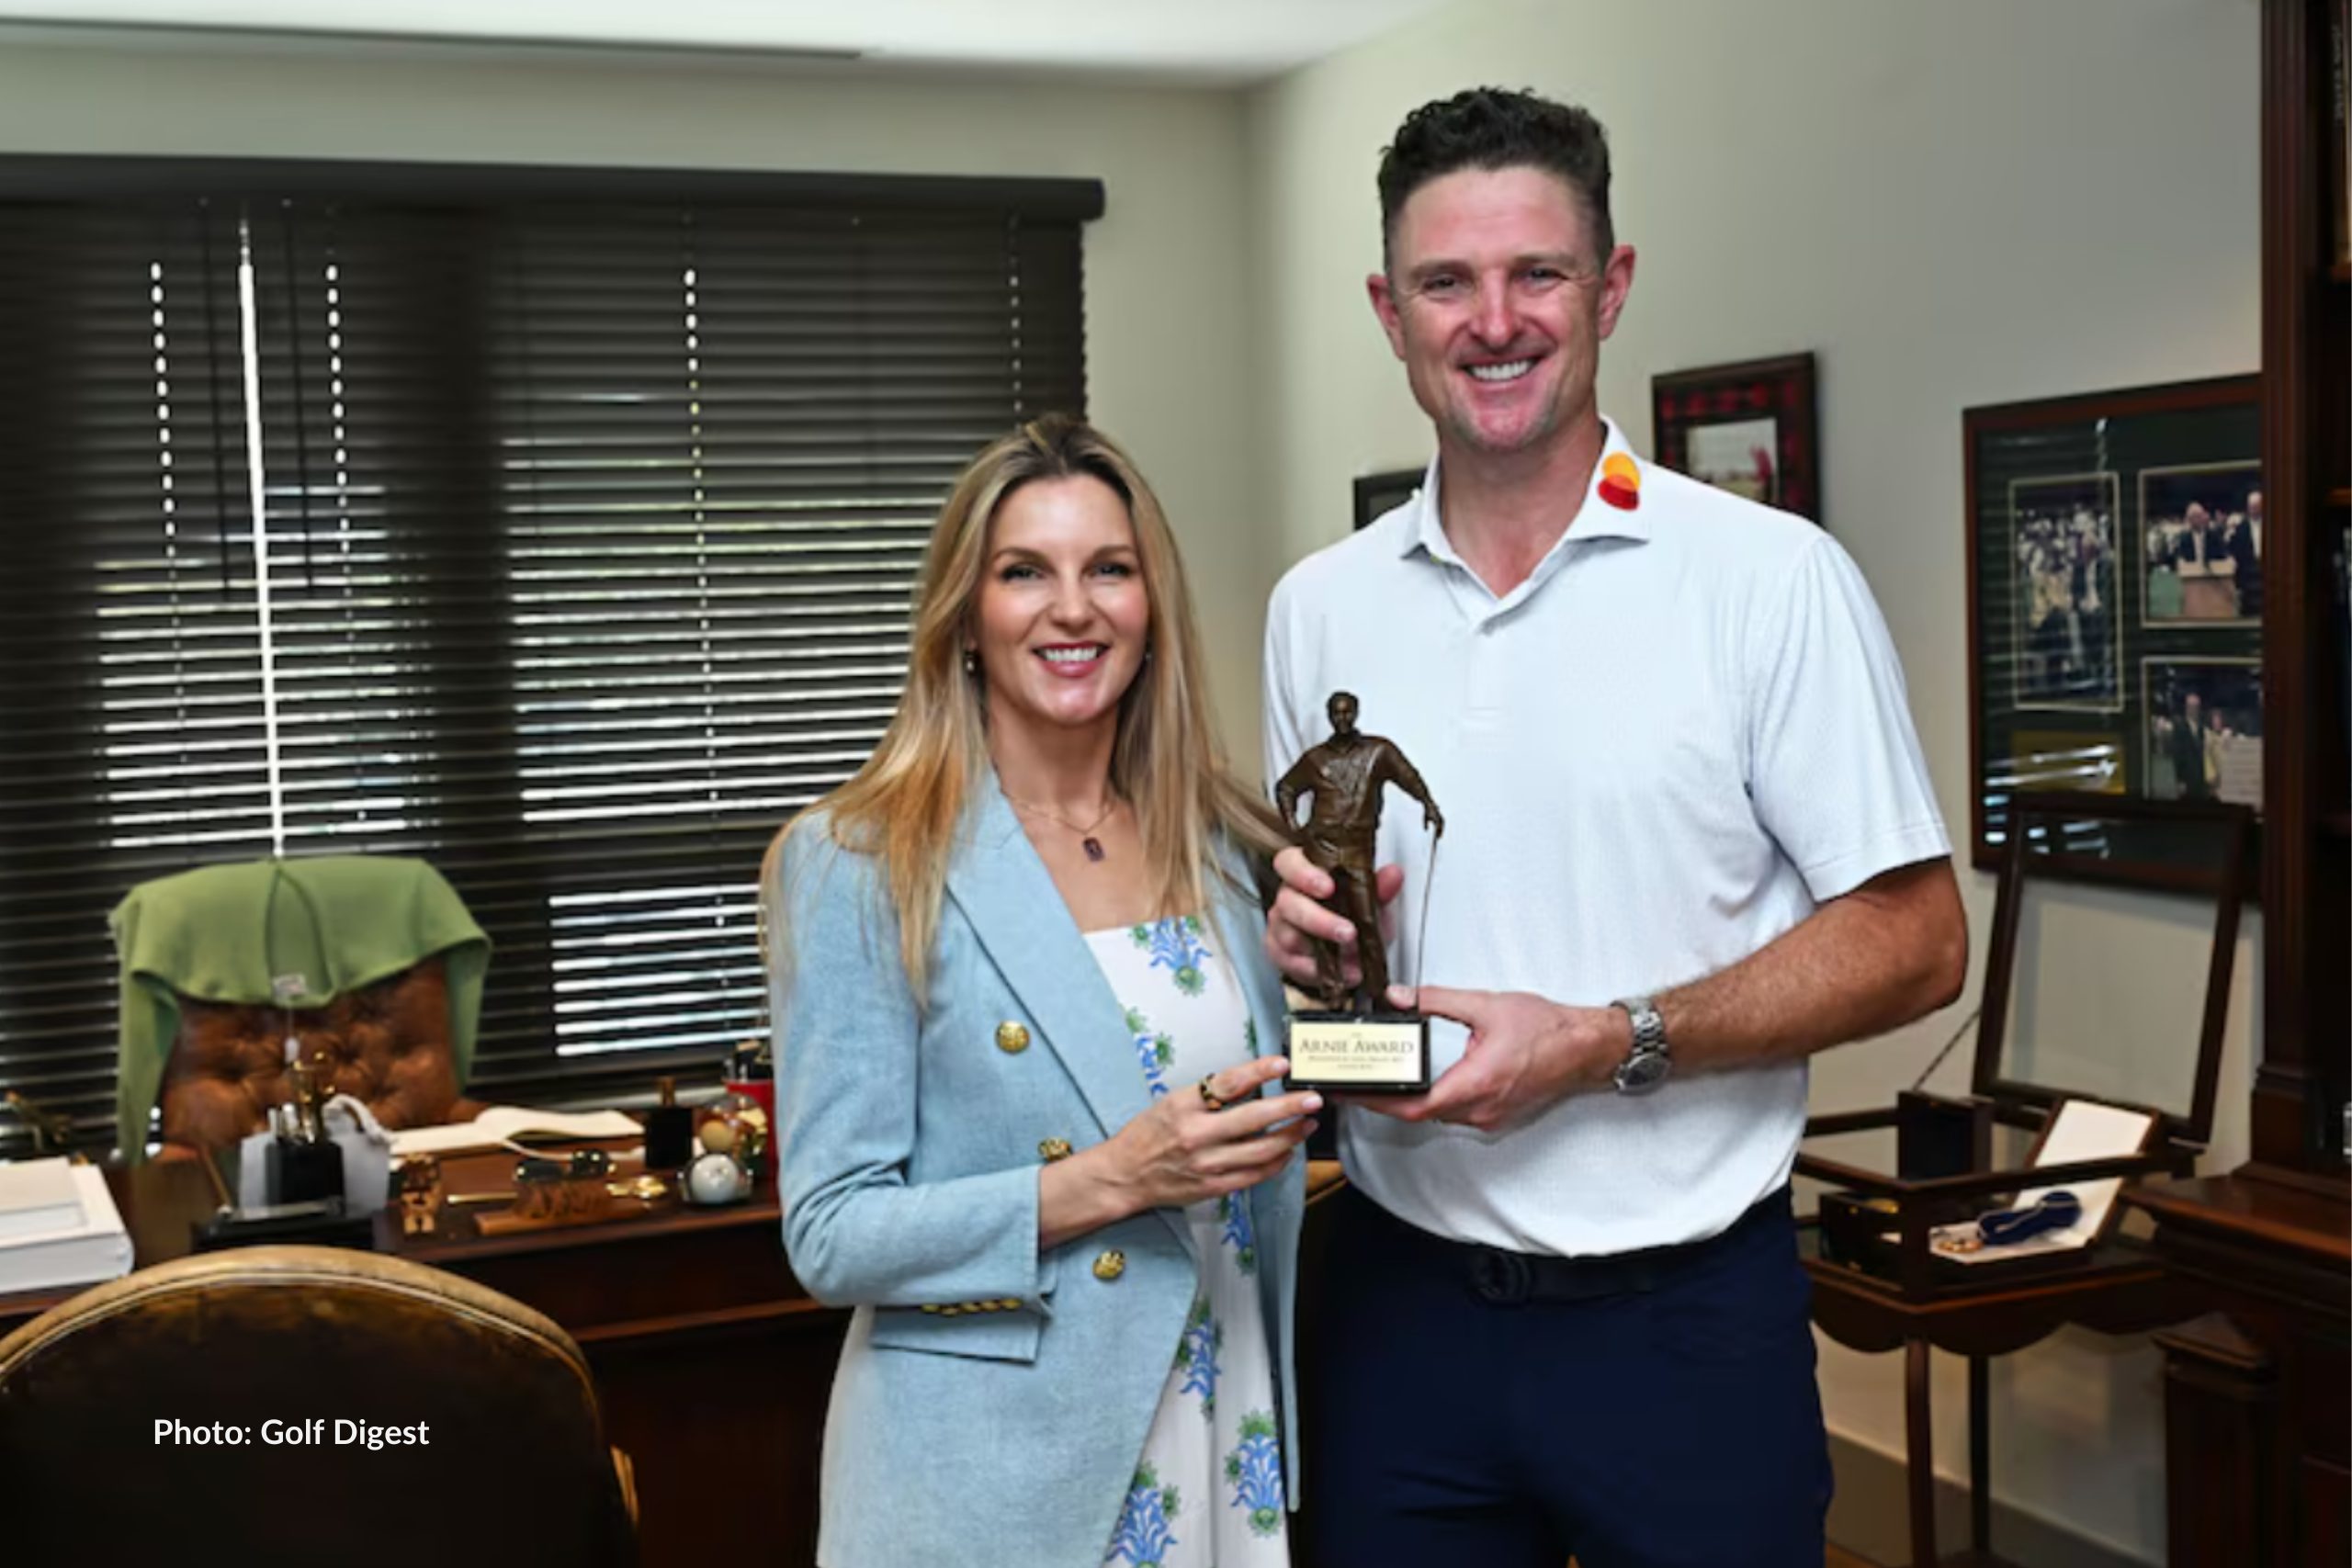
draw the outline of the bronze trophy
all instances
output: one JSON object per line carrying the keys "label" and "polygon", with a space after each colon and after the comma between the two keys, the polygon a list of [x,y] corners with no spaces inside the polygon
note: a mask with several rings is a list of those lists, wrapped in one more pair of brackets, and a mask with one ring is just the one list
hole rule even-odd
{"label": "bronze trophy", "polygon": [[[1286,1021],[1287,1087],[1358,1093],[1419,1093],[1430,1086],[1430,1041],[1427,1017],[1389,1008],[1385,995],[1390,980],[1375,886],[1376,838],[1385,786],[1393,784],[1420,803],[1433,840],[1443,833],[1443,819],[1420,776],[1393,741],[1357,731],[1358,702],[1351,693],[1333,693],[1327,707],[1332,738],[1305,752],[1275,786],[1276,809],[1309,861],[1330,874],[1336,886],[1329,906],[1354,925],[1362,980],[1350,987],[1338,943],[1317,942],[1320,1008],[1294,1012]],[[1302,795],[1312,797],[1307,820],[1301,828],[1295,810]]]}

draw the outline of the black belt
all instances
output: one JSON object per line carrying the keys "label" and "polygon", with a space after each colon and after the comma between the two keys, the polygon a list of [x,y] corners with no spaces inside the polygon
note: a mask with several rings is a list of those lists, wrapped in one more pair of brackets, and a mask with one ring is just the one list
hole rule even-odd
{"label": "black belt", "polygon": [[1785,1186],[1754,1204],[1722,1233],[1698,1241],[1615,1254],[1576,1258],[1530,1254],[1440,1237],[1400,1220],[1366,1198],[1364,1207],[1400,1240],[1445,1270],[1460,1277],[1474,1297],[1492,1306],[1517,1306],[1532,1303],[1574,1302],[1650,1292],[1757,1226],[1789,1216],[1791,1198]]}

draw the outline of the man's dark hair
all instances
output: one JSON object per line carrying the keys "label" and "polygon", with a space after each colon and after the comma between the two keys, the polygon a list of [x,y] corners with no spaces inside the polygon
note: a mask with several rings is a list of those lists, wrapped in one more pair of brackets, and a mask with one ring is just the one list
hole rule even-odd
{"label": "man's dark hair", "polygon": [[1561,177],[1579,197],[1598,248],[1597,261],[1605,262],[1614,246],[1609,200],[1611,172],[1605,129],[1582,107],[1557,103],[1529,92],[1480,86],[1421,106],[1407,117],[1383,155],[1378,175],[1385,260],[1389,259],[1397,217],[1408,198],[1423,185],[1463,169],[1496,170],[1530,165]]}

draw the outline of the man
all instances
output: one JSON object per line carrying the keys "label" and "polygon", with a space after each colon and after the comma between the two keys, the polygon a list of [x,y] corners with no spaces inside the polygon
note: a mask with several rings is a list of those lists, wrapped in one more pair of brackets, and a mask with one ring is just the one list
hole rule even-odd
{"label": "man", "polygon": [[1374,861],[1385,785],[1393,783],[1423,806],[1425,825],[1436,835],[1443,832],[1442,818],[1420,776],[1392,741],[1357,732],[1358,701],[1351,693],[1336,692],[1326,705],[1332,739],[1305,752],[1276,784],[1276,808],[1286,829],[1295,829],[1297,802],[1302,793],[1313,797],[1302,847],[1309,863],[1333,878],[1332,905],[1351,922],[1362,959],[1359,981],[1352,987],[1342,972],[1340,946],[1329,941],[1316,942],[1318,987],[1329,1008],[1355,1004],[1367,1011],[1386,1005],[1389,982],[1385,953],[1378,942],[1379,919]]}
{"label": "man", "polygon": [[[1786,1193],[1813,1051],[1891,1029],[1957,997],[1966,934],[1939,818],[1884,626],[1853,563],[1824,531],[1642,462],[1595,405],[1596,364],[1634,283],[1635,254],[1612,240],[1606,140],[1589,114],[1528,95],[1478,89],[1414,112],[1380,168],[1385,267],[1368,281],[1372,305],[1436,434],[1438,457],[1417,499],[1291,570],[1270,605],[1267,661],[1268,777],[1288,772],[1322,693],[1355,690],[1449,806],[1446,873],[1425,887],[1384,864],[1377,889],[1428,942],[1406,962],[1438,983],[1393,998],[1457,1023],[1432,1043],[1441,1075],[1426,1095],[1349,1104],[1340,1136],[1353,1187],[1332,1219],[1305,1487],[1320,1561],[1353,1568],[1557,1568],[1572,1551],[1585,1568],[1818,1568],[1829,1481],[1807,1312]],[[1295,981],[1313,976],[1310,940],[1351,941],[1322,871],[1286,850],[1266,942]]]}
{"label": "man", "polygon": [[2175,539],[2170,558],[2175,570],[2183,573],[2214,571],[2225,561],[2222,535],[2213,526],[2211,513],[2201,502],[2190,502],[2185,509],[2183,528]]}
{"label": "man", "polygon": [[2249,492],[2244,513],[2233,516],[2224,542],[2224,552],[2233,563],[2239,616],[2258,619],[2262,612],[2262,584],[2260,554],[2263,522],[2263,492],[2257,489]]}
{"label": "man", "polygon": [[2244,613],[2244,588],[2249,577],[2258,580],[2258,563],[2253,563],[2250,548],[2242,563],[2238,550],[2233,547],[2230,526],[2225,519],[2218,519],[2202,502],[2190,502],[2184,512],[2184,526],[2176,538],[2169,560],[2176,576],[2185,583],[2194,579],[2214,579],[2227,584],[2229,591],[2219,606],[2191,598],[2191,618],[2230,618]]}
{"label": "man", "polygon": [[2218,772],[2216,739],[2204,721],[2200,694],[2191,690],[2182,699],[2182,716],[2172,722],[2166,740],[2179,798],[2191,801],[2209,801],[2215,797],[2211,782]]}

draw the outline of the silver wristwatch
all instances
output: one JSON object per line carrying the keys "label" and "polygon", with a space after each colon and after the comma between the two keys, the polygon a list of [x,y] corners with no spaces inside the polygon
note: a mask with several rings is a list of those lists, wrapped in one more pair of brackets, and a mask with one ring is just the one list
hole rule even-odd
{"label": "silver wristwatch", "polygon": [[1662,1017],[1648,997],[1633,997],[1611,1003],[1628,1015],[1633,1030],[1633,1045],[1627,1056],[1612,1074],[1615,1087],[1620,1093],[1633,1095],[1646,1093],[1660,1085],[1671,1072],[1671,1060]]}

